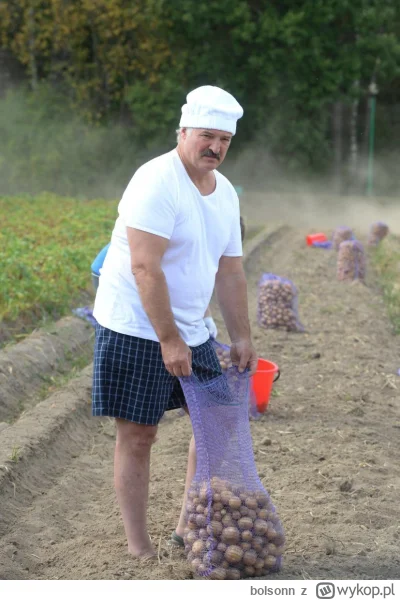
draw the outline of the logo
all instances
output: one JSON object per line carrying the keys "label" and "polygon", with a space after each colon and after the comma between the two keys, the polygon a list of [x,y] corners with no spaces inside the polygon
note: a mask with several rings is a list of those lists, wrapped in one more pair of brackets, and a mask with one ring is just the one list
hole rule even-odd
{"label": "logo", "polygon": [[322,600],[330,600],[334,598],[335,596],[335,586],[333,583],[329,582],[322,582],[317,584],[316,589],[316,597]]}

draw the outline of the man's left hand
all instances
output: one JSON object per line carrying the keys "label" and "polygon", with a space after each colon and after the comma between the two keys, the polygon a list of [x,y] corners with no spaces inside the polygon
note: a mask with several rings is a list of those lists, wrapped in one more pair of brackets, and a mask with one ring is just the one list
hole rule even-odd
{"label": "man's left hand", "polygon": [[239,372],[243,372],[247,367],[250,371],[250,376],[254,375],[257,369],[258,357],[256,352],[250,340],[240,340],[240,341],[232,343],[231,348],[231,360],[234,365],[238,366]]}

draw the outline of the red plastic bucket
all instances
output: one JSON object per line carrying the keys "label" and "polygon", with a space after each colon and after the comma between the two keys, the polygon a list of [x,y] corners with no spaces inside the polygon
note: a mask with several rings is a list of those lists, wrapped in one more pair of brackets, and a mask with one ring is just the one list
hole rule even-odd
{"label": "red plastic bucket", "polygon": [[306,241],[307,245],[311,246],[314,242],[322,242],[327,241],[327,236],[323,233],[316,233],[314,234],[310,234],[306,236]]}
{"label": "red plastic bucket", "polygon": [[257,411],[260,413],[264,413],[268,405],[273,385],[280,377],[280,371],[278,366],[274,363],[264,359],[259,359],[256,372],[252,378],[252,385],[256,400]]}

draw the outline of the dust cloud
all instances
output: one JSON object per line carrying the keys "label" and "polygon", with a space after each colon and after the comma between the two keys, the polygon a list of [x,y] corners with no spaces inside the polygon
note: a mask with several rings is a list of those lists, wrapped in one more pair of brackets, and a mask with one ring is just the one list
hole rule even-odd
{"label": "dust cloud", "polygon": [[[366,234],[373,222],[382,221],[386,223],[392,233],[400,235],[400,184],[398,196],[393,196],[393,182],[396,178],[397,166],[400,162],[399,158],[392,155],[374,162],[374,189],[378,195],[368,197],[365,193],[365,185],[367,168],[365,162],[358,165],[357,174],[351,181],[344,171],[339,193],[333,177],[318,178],[311,175],[294,175],[280,165],[267,152],[248,149],[225,163],[221,169],[234,185],[238,185],[243,188],[240,198],[242,213],[248,223],[254,225],[270,221],[283,223],[303,228],[307,231],[319,229],[326,230],[345,225],[350,227],[360,234]],[[390,188],[391,196],[384,194]]]}

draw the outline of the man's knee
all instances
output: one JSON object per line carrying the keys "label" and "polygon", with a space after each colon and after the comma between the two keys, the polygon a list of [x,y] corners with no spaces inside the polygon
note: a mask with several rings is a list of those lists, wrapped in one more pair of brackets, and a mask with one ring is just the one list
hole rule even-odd
{"label": "man's knee", "polygon": [[117,445],[125,447],[133,452],[139,452],[148,450],[156,439],[157,430],[157,426],[149,425],[143,425],[134,423],[120,419],[116,419],[117,437],[116,441]]}

